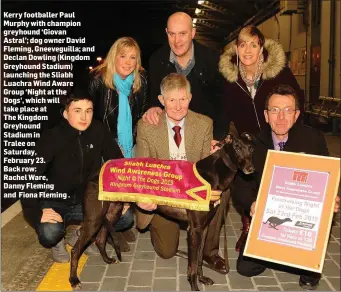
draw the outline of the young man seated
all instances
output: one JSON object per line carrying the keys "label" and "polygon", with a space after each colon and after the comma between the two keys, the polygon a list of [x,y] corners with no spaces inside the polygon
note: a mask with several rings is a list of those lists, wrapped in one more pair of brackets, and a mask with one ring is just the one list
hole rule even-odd
{"label": "young man seated", "polygon": [[[103,161],[123,157],[120,149],[107,130],[101,123],[93,119],[93,103],[86,90],[75,88],[70,95],[65,98],[63,115],[64,119],[56,126],[43,134],[36,144],[36,155],[41,158],[41,163],[37,163],[37,174],[46,176],[45,182],[54,187],[45,191],[45,196],[41,197],[39,203],[42,213],[40,221],[36,227],[40,243],[45,247],[52,248],[52,257],[55,262],[69,262],[69,255],[65,247],[64,239],[66,224],[72,221],[83,221],[82,205],[86,184],[93,174],[99,171]],[[133,226],[133,216],[131,210],[126,207],[125,212],[115,226],[116,232]],[[67,243],[73,246],[76,242],[80,233],[79,227],[71,233]],[[85,253],[89,254],[98,253],[94,245],[90,245]]]}

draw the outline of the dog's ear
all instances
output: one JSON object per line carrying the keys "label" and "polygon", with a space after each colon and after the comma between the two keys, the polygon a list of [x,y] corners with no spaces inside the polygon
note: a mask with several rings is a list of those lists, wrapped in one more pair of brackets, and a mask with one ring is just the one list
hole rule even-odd
{"label": "dog's ear", "polygon": [[247,138],[250,142],[255,142],[255,138],[254,135],[250,134],[252,133],[245,132],[241,135]]}
{"label": "dog's ear", "polygon": [[227,144],[231,144],[233,140],[233,135],[229,134],[228,134],[225,139],[225,143]]}
{"label": "dog's ear", "polygon": [[229,129],[228,133],[232,134],[234,137],[239,137],[239,134],[236,128],[234,123],[231,121],[229,125]]}

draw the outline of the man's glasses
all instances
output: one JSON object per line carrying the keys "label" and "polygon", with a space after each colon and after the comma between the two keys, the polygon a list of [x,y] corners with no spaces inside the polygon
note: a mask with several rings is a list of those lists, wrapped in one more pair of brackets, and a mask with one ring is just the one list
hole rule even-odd
{"label": "man's glasses", "polygon": [[292,107],[287,107],[280,109],[282,108],[275,107],[271,107],[266,110],[272,114],[279,114],[282,110],[284,114],[289,114],[289,115],[294,113],[297,110],[290,108]]}

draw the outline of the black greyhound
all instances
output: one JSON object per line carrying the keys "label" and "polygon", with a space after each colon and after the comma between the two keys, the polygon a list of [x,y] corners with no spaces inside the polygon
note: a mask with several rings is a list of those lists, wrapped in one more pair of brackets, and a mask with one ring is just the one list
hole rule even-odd
{"label": "black greyhound", "polygon": [[[81,234],[77,242],[71,252],[71,267],[69,280],[73,288],[80,289],[80,282],[77,276],[77,269],[79,258],[88,245],[96,238],[96,244],[105,262],[109,264],[118,262],[116,260],[107,256],[105,247],[108,230],[113,238],[117,256],[121,261],[121,256],[118,245],[112,227],[122,214],[123,202],[98,201],[98,177],[96,179],[89,182],[86,191],[84,205],[84,221],[82,224]],[[200,175],[211,184],[212,189],[223,191],[227,190],[235,175],[238,168],[246,174],[250,174],[254,172],[254,167],[252,161],[252,155],[253,149],[252,142],[253,138],[249,133],[244,133],[239,137],[236,135],[228,134],[224,140],[220,143],[221,148],[217,151],[204,159],[197,162],[196,167]],[[202,265],[204,243],[207,235],[208,225],[215,213],[216,209],[215,204],[211,202],[209,211],[196,211],[176,208],[158,205],[157,211],[178,220],[188,221],[188,269],[187,273],[192,291],[199,291],[197,280],[206,285],[211,285],[214,283],[210,278],[203,276]]]}

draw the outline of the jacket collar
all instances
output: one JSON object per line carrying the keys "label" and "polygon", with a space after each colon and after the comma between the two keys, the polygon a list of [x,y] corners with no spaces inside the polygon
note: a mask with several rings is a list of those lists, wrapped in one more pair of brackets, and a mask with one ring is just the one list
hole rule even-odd
{"label": "jacket collar", "polygon": [[192,111],[190,110],[189,109],[185,120],[185,125],[184,129],[185,135],[185,147],[187,159],[187,161],[191,161],[194,162],[195,160],[195,153],[193,153],[193,148],[194,150],[193,144],[195,141],[195,134],[197,134],[193,130],[195,127],[195,122],[193,119],[194,116]]}
{"label": "jacket collar", "polygon": [[[192,44],[194,48],[194,60],[195,58],[196,65],[201,62],[202,56],[203,56],[201,48],[204,47],[204,46],[199,43],[195,40],[193,38],[192,43]],[[168,42],[161,47],[160,55],[160,57],[161,55],[163,60],[167,60],[167,62],[170,62],[169,58],[170,56],[170,52],[171,50]]]}
{"label": "jacket collar", "polygon": [[[283,48],[279,43],[275,41],[270,39],[266,39],[264,45],[263,53],[264,57],[264,62],[263,67],[262,78],[263,80],[275,78],[279,73],[285,66],[286,61],[286,57]],[[237,58],[235,50],[235,42],[232,42],[225,47],[223,53],[220,58],[219,66],[219,70],[226,80],[232,83],[238,80],[239,71],[237,65]]]}
{"label": "jacket collar", "polygon": [[[259,141],[269,149],[274,149],[273,141],[272,136],[272,132],[271,128],[269,124],[267,124],[265,128],[259,133],[257,137]],[[288,134],[288,138],[285,145],[285,149],[286,151],[290,151],[291,147],[297,140],[300,136],[300,128],[301,126],[299,124],[295,123],[289,131]]]}
{"label": "jacket collar", "polygon": [[84,135],[89,132],[89,130],[93,127],[93,123],[91,123],[89,127],[84,131],[80,131],[74,128],[69,124],[67,120],[63,118],[60,122],[60,125],[63,130],[68,134],[66,135],[75,136],[80,135]]}

